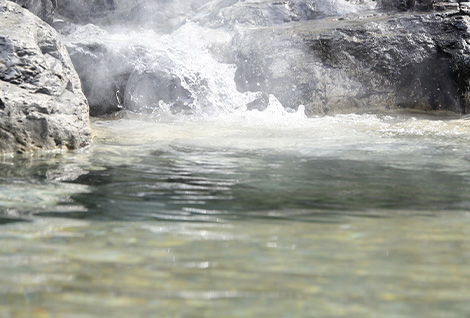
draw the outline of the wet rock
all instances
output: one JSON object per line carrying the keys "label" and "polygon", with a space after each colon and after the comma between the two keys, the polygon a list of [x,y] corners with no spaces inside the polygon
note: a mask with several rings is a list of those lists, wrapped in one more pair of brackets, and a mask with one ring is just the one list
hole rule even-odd
{"label": "wet rock", "polygon": [[412,108],[422,110],[448,110],[461,113],[469,111],[469,82],[470,52],[468,27],[470,20],[468,16],[446,17],[435,14],[391,17],[387,16],[365,19],[360,24],[353,21],[326,20],[321,23],[297,25],[287,28],[265,30],[260,29],[239,34],[235,39],[238,50],[235,57],[238,65],[236,80],[240,91],[251,91],[257,88],[268,94],[274,94],[285,107],[295,108],[302,104],[309,115],[396,108]]}
{"label": "wet rock", "polygon": [[459,5],[459,9],[460,9],[462,13],[467,15],[470,14],[470,2],[460,2]]}
{"label": "wet rock", "polygon": [[162,111],[168,113],[182,113],[190,110],[189,106],[193,101],[191,93],[182,86],[181,81],[178,77],[170,73],[163,71],[156,70],[154,71],[148,71],[144,72],[136,71],[131,75],[126,86],[124,100],[126,108],[135,112],[152,113],[156,111]]}
{"label": "wet rock", "polygon": [[57,0],[10,0],[27,9],[42,19],[47,23],[52,24],[54,16],[55,11],[57,6]]}
{"label": "wet rock", "polygon": [[449,2],[436,2],[438,3],[434,3],[432,7],[434,11],[438,11],[441,12],[446,11],[444,12],[458,14],[460,10],[460,8],[459,3]]}
{"label": "wet rock", "polygon": [[[91,116],[98,116],[115,112],[121,109],[124,91],[127,81],[134,68],[132,62],[136,60],[131,56],[139,54],[132,49],[128,50],[116,50],[100,39],[107,32],[93,25],[77,26],[79,25],[66,24],[61,30],[64,36],[64,40],[74,66],[80,77],[82,88],[89,102]],[[71,36],[66,35],[70,32]]]}
{"label": "wet rock", "polygon": [[93,1],[77,0],[61,0],[58,4],[57,13],[65,19],[74,23],[92,23],[98,25],[134,25],[145,26],[164,31],[171,32],[183,24],[189,19],[203,25],[215,27],[227,26],[236,24],[262,26],[273,25],[293,21],[308,20],[323,16],[341,15],[375,7],[376,2],[371,0],[284,0],[280,1],[268,0],[190,0],[186,1],[170,0],[163,1],[153,0],[97,0]]}
{"label": "wet rock", "polygon": [[[175,67],[164,61],[158,61],[158,51],[166,51],[165,43],[158,47],[159,36],[176,34],[189,19],[201,28],[223,30],[234,36],[231,45],[207,45],[218,62],[237,65],[235,79],[238,91],[245,93],[254,92],[257,97],[245,105],[249,109],[265,109],[270,94],[275,96],[285,107],[295,109],[304,104],[309,115],[367,111],[380,109],[411,108],[422,110],[449,110],[457,112],[468,112],[470,99],[468,79],[468,17],[460,14],[468,7],[463,3],[444,2],[442,11],[435,13],[390,13],[383,10],[438,10],[441,4],[431,0],[382,0],[377,3],[382,10],[368,11],[375,6],[375,1],[291,0],[194,0],[186,2],[176,1],[139,0],[133,1],[115,0],[77,1],[63,0],[59,5],[62,16],[82,24],[92,22],[103,26],[77,25],[63,21],[54,23],[64,36],[74,64],[81,78],[84,91],[90,102],[92,115],[97,116],[126,108],[139,111],[152,104],[154,109],[164,106],[176,111],[183,111],[193,101],[205,107],[215,99],[204,98],[215,89],[206,86],[208,76],[199,81],[197,69],[186,70],[183,64],[178,66],[179,73],[175,77]],[[123,30],[136,30],[135,26],[152,29],[155,33],[148,36],[154,43],[134,43],[132,39],[113,37]],[[184,63],[180,56],[170,63]],[[185,47],[184,52],[195,50]]]}
{"label": "wet rock", "polygon": [[111,41],[105,41],[109,36],[108,32],[96,26],[90,24],[86,25],[78,25],[62,21],[56,21],[53,26],[60,31],[63,36],[64,41],[74,66],[80,77],[82,88],[90,106],[90,116],[98,116],[113,113],[122,109],[124,102],[124,98],[125,88],[130,77],[139,63],[141,63],[141,56],[146,56],[147,53],[145,49],[138,45],[127,44],[123,45],[119,41],[115,42]]}
{"label": "wet rock", "polygon": [[0,13],[2,11],[0,45],[0,153],[15,152],[22,152],[40,149],[55,149],[60,148],[75,149],[88,145],[91,140],[88,115],[88,106],[87,101],[81,90],[80,81],[73,67],[65,47],[62,43],[57,32],[31,13],[10,1],[0,0]]}
{"label": "wet rock", "polygon": [[57,13],[61,16],[67,19],[72,22],[79,23],[88,23],[98,19],[102,19],[113,13],[116,9],[116,5],[115,0],[96,0],[92,1],[80,0],[60,0],[58,4]]}
{"label": "wet rock", "polygon": [[363,9],[370,9],[375,7],[375,3],[371,1],[347,1],[339,0],[335,1],[325,0],[295,0],[273,1],[236,1],[238,0],[226,1],[220,0],[210,2],[201,8],[194,18],[200,23],[212,27],[233,27],[234,25],[263,26],[279,25],[287,22],[309,20],[322,17],[340,15],[353,13]]}
{"label": "wet rock", "polygon": [[[437,1],[435,0],[378,0],[378,7],[387,10],[393,10],[406,11],[411,10],[426,11],[430,11],[433,9],[434,5]],[[445,2],[453,2],[451,1],[442,1]]]}
{"label": "wet rock", "polygon": [[162,1],[156,0],[96,0],[92,1],[82,0],[61,0],[58,4],[57,13],[66,20],[75,23],[81,24],[92,23],[96,25],[118,25],[122,26],[129,25],[134,25],[145,26],[164,31],[169,32],[182,25],[193,13],[210,0],[189,0],[185,1],[169,0]]}

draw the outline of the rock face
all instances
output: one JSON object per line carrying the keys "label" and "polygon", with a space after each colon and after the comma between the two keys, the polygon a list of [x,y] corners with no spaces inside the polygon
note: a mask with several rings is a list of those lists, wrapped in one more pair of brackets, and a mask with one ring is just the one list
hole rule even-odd
{"label": "rock face", "polygon": [[42,19],[46,22],[50,24],[53,22],[54,15],[57,5],[57,0],[10,0],[27,9]]}
{"label": "rock face", "polygon": [[53,24],[62,34],[64,39],[70,56],[76,70],[80,77],[83,91],[90,105],[90,116],[98,116],[115,112],[120,110],[123,102],[125,86],[127,81],[134,69],[133,63],[136,58],[138,53],[132,49],[127,49],[127,45],[122,48],[115,49],[108,44],[100,40],[100,38],[107,35],[107,32],[91,24],[82,26],[62,22]]}
{"label": "rock face", "polygon": [[[433,8],[433,4],[438,1],[432,0],[379,0],[378,5],[383,9],[396,9],[402,11],[412,10],[427,11],[431,10]],[[441,2],[447,2],[446,0]]]}
{"label": "rock face", "polygon": [[0,36],[0,153],[17,152],[22,152],[40,149],[54,149],[61,148],[74,149],[88,145],[92,139],[89,124],[88,103],[81,90],[80,81],[73,67],[67,52],[55,30],[28,11],[9,1],[0,0],[0,28],[2,32]]}
{"label": "rock face", "polygon": [[326,21],[320,26],[312,24],[267,31],[263,29],[239,35],[236,41],[239,48],[236,56],[237,70],[237,82],[241,91],[259,89],[268,94],[274,94],[284,106],[295,108],[298,104],[304,104],[309,115],[391,108],[412,108],[422,110],[447,110],[462,113],[470,111],[469,93],[470,47],[467,42],[470,38],[468,30],[470,19],[466,16],[443,16],[436,14],[415,15],[392,17],[388,16],[370,18],[361,22],[332,20]]}
{"label": "rock face", "polygon": [[121,26],[128,25],[144,25],[164,31],[171,31],[182,25],[193,13],[206,3],[212,0],[188,0],[184,1],[172,0],[167,0],[163,1],[157,0],[96,0],[92,1],[86,0],[60,0],[58,3],[57,14],[72,23],[83,24],[91,23],[97,25],[111,25],[116,24]]}
{"label": "rock face", "polygon": [[455,112],[467,112],[470,105],[465,96],[469,90],[463,86],[470,68],[470,46],[466,43],[470,38],[468,31],[469,17],[444,17],[437,15],[423,15],[404,18],[388,19],[382,22],[371,22],[358,28],[339,28],[327,35],[314,36],[306,41],[314,53],[326,65],[333,69],[341,69],[343,74],[360,84],[360,90],[348,94],[359,107],[380,102],[388,107],[397,107],[416,108],[422,110],[449,110]]}

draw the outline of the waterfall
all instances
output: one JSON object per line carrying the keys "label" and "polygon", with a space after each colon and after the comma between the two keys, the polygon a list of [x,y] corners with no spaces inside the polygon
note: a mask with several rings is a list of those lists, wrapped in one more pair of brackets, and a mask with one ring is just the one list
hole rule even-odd
{"label": "waterfall", "polygon": [[[150,1],[124,5],[118,2],[115,11],[105,11],[95,19],[91,18],[88,24],[75,24],[56,21],[56,26],[63,34],[72,58],[81,76],[85,92],[90,101],[92,114],[97,115],[122,110],[162,120],[177,116],[214,116],[270,109],[266,114],[273,112],[279,103],[283,104],[285,113],[304,112],[304,100],[309,101],[317,97],[307,96],[319,85],[314,81],[300,77],[307,71],[320,77],[325,75],[324,66],[315,62],[309,62],[308,47],[290,34],[283,33],[285,29],[310,20],[341,17],[371,9],[374,3],[323,0],[319,1],[228,1],[214,0],[210,1],[194,1],[183,4],[173,1],[158,2]],[[351,83],[348,88],[358,90],[359,84]],[[272,36],[271,41],[267,41],[266,35]]]}

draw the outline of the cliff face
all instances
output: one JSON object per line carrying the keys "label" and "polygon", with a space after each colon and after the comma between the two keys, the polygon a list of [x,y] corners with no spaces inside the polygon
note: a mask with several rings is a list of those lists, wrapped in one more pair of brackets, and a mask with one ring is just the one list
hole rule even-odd
{"label": "cliff face", "polygon": [[54,29],[31,13],[10,1],[0,0],[0,139],[0,153],[15,152],[22,152],[40,149],[50,150],[60,148],[74,149],[88,145],[92,139],[89,124],[88,103],[82,92],[79,78],[71,62],[65,47],[62,43],[60,37]]}

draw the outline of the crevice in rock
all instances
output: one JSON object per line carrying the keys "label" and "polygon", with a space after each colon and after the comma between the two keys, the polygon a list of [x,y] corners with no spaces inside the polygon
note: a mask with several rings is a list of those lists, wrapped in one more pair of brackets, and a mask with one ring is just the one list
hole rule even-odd
{"label": "crevice in rock", "polygon": [[65,89],[73,93],[74,92],[73,85],[71,81],[68,81],[68,82]]}
{"label": "crevice in rock", "polygon": [[47,95],[52,95],[52,93],[49,89],[45,87],[42,87],[37,89],[32,93],[39,93]]}

